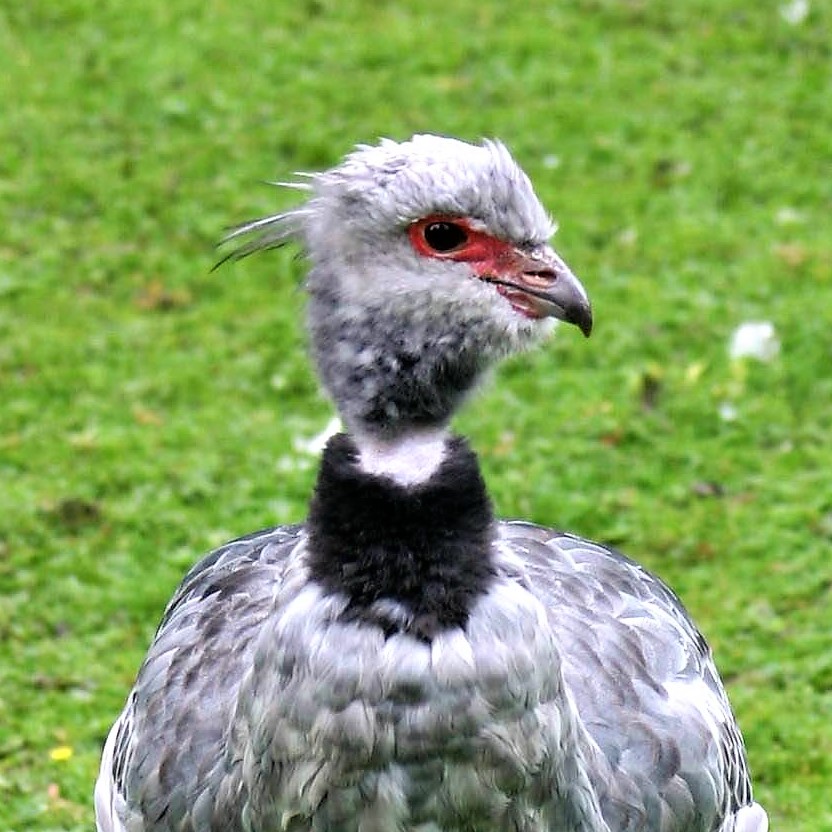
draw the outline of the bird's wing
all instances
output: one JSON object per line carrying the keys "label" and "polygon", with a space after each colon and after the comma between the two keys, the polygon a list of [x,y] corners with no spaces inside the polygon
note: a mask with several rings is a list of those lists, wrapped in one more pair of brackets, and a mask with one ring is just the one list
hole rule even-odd
{"label": "bird's wing", "polygon": [[[639,829],[715,832],[739,829],[738,811],[753,804],[743,741],[706,642],[677,597],[662,581],[622,554],[581,538],[524,523],[501,523],[499,532],[503,545],[519,556],[517,576],[545,605],[561,648],[565,680],[586,728],[598,750],[596,784],[609,828],[622,832]],[[764,826],[748,825],[749,832],[764,832]],[[745,810],[743,818],[757,817]]]}
{"label": "bird's wing", "polygon": [[269,612],[290,555],[303,537],[299,525],[262,531],[234,541],[209,554],[188,572],[168,605],[125,708],[108,736],[95,793],[97,832],[157,832],[185,828],[197,831],[226,827],[221,824],[222,812],[234,812],[237,761],[224,759],[224,730],[231,722],[237,691],[251,661],[259,626]]}

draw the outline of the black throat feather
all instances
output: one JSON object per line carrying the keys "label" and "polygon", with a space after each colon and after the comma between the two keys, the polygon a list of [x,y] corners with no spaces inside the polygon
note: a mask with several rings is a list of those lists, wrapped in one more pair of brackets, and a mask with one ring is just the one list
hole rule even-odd
{"label": "black throat feather", "polygon": [[[494,573],[492,547],[494,531],[493,513],[475,454],[462,438],[450,438],[442,464],[425,483],[404,487],[390,478],[366,473],[359,466],[359,453],[351,438],[342,433],[331,438],[324,452],[307,524],[309,539],[311,576],[329,591],[344,593],[349,597],[348,617],[375,623],[389,632],[405,630],[427,641],[441,630],[465,624],[472,605],[486,590]],[[384,616],[374,604],[387,599],[402,605],[410,613],[405,624]]]}

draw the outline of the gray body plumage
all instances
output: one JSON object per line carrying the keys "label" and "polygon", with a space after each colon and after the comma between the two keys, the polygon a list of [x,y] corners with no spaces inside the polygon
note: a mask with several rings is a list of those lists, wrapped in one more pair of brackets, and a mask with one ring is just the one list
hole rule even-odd
{"label": "gray body plumage", "polygon": [[[502,145],[419,136],[407,142],[359,148],[334,170],[311,177],[309,200],[298,209],[246,224],[231,236],[254,234],[232,257],[298,240],[309,258],[309,330],[313,360],[350,434],[337,444],[347,464],[340,492],[324,460],[307,524],[252,534],[214,552],[191,570],[171,600],[124,709],[106,742],[95,797],[98,832],[766,832],[767,815],[752,799],[743,743],[707,645],[672,592],[631,560],[587,540],[523,523],[494,523],[474,456],[446,434],[451,414],[491,364],[546,337],[555,317],[591,331],[590,305],[580,283],[546,242],[553,229],[528,180]],[[445,564],[445,551],[462,560]]]}
{"label": "gray body plumage", "polygon": [[660,581],[623,556],[579,538],[523,523],[501,523],[496,543],[499,580],[474,610],[467,630],[450,631],[428,646],[401,634],[385,640],[381,633],[338,620],[346,599],[325,597],[306,579],[303,527],[278,528],[228,545],[193,568],[172,600],[122,716],[112,731],[113,778],[99,785],[99,821],[101,832],[149,832],[292,829],[340,832],[401,829],[653,832],[757,830],[764,826],[736,826],[735,813],[752,802],[742,743],[707,646],[676,598]]}

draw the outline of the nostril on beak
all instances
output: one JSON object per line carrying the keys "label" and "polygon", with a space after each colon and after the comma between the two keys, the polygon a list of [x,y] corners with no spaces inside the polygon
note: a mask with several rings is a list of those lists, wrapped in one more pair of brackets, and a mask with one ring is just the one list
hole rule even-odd
{"label": "nostril on beak", "polygon": [[527,270],[523,272],[525,281],[528,285],[543,289],[551,287],[558,279],[558,275],[554,270],[548,269],[541,269],[537,270]]}

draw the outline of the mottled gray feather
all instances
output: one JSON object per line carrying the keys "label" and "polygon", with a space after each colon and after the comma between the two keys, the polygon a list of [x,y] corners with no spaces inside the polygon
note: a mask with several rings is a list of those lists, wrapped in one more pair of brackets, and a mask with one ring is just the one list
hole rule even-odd
{"label": "mottled gray feather", "polygon": [[[415,645],[402,653],[416,663],[389,669],[399,681],[379,682],[378,692],[356,712],[350,707],[370,694],[355,686],[350,657],[360,658],[369,637],[358,629],[340,647],[325,688],[293,688],[297,661],[327,661],[313,644],[321,623],[300,615],[264,659],[263,634],[280,632],[271,625],[287,580],[294,580],[303,596],[300,575],[287,579],[287,568],[303,544],[302,528],[284,527],[248,537],[217,550],[190,571],[170,603],[116,730],[117,739],[110,777],[124,807],[124,828],[141,832],[228,830],[249,828],[241,818],[273,816],[280,804],[279,788],[294,789],[300,783],[312,828],[321,832],[373,829],[388,832],[406,815],[413,827],[443,817],[446,829],[454,828],[453,817],[479,818],[478,829],[502,829],[506,801],[514,806],[513,824],[526,812],[532,830],[538,830],[543,795],[532,769],[508,767],[518,735],[484,781],[466,764],[482,730],[497,730],[503,710],[518,707],[509,686],[498,672],[490,689],[487,677],[473,683],[496,716],[493,729],[461,710],[452,735],[437,734],[437,746],[419,729],[412,702],[435,695]],[[500,523],[501,575],[543,603],[562,666],[518,668],[518,676],[545,700],[551,695],[573,701],[587,734],[573,739],[586,755],[595,800],[611,832],[717,832],[734,828],[733,813],[752,801],[741,739],[705,643],[671,590],[637,564],[594,543],[524,523]],[[378,734],[377,722],[386,707],[412,712],[391,746]],[[251,686],[256,661],[272,659],[285,669],[274,683],[274,692]],[[347,743],[326,746],[333,757],[316,763],[307,757],[309,737],[320,730]],[[707,690],[710,723],[684,693]],[[499,630],[509,644],[539,637],[531,630]],[[488,611],[489,626],[516,628],[515,617]],[[453,721],[453,699],[430,702],[431,709]],[[431,796],[444,781],[446,798],[459,805],[442,810]],[[280,732],[272,728],[275,696],[289,709],[279,718]],[[283,818],[281,829],[309,829],[301,816]],[[563,829],[600,829],[562,816]],[[511,662],[507,656],[495,654],[494,668]],[[736,828],[756,832],[765,828],[754,823]],[[485,789],[497,803],[482,802]]]}

